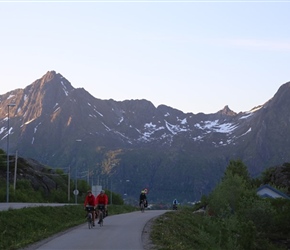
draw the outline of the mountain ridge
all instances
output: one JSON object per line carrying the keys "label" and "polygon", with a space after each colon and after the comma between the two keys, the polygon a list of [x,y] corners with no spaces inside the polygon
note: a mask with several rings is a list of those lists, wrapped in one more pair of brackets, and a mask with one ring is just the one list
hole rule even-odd
{"label": "mountain ridge", "polygon": [[[71,166],[73,170],[77,166],[82,170],[93,169],[94,173],[92,179],[103,178],[101,179],[129,180],[134,196],[144,185],[154,190],[159,190],[160,195],[168,197],[176,193],[175,190],[182,190],[184,199],[194,200],[199,198],[201,191],[208,192],[219,180],[229,160],[238,158],[243,160],[249,167],[250,173],[256,177],[263,169],[276,164],[281,164],[290,160],[290,155],[284,148],[290,147],[290,143],[286,136],[289,131],[289,113],[287,109],[290,103],[290,82],[283,84],[272,98],[264,104],[253,108],[249,111],[236,113],[226,106],[216,113],[211,114],[197,113],[186,113],[166,105],[154,106],[152,102],[144,99],[118,101],[97,99],[83,88],[74,88],[68,80],[60,74],[49,70],[45,75],[23,89],[17,89],[0,96],[0,124],[2,125],[0,147],[5,149],[6,143],[4,139],[7,133],[7,105],[12,102],[16,104],[15,108],[10,108],[10,141],[11,152],[18,150],[21,156],[35,159],[43,163],[56,167]],[[147,177],[139,183],[143,176]],[[167,175],[170,181],[163,177]]]}

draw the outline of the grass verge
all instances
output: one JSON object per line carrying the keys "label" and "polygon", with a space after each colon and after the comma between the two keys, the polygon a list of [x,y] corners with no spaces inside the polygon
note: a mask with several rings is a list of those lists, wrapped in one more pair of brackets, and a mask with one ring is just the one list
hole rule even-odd
{"label": "grass verge", "polygon": [[236,216],[232,216],[226,219],[217,218],[205,215],[193,213],[195,208],[184,207],[176,211],[166,213],[155,219],[151,230],[150,237],[155,247],[153,249],[157,250],[222,250],[275,250],[290,249],[282,242],[270,241],[269,237],[265,237],[262,231],[253,232],[254,225],[252,222],[244,223],[239,221]]}
{"label": "grass verge", "polygon": [[202,218],[199,216],[192,216],[192,209],[182,208],[184,209],[172,212],[166,213],[157,218],[154,222],[150,236],[156,249],[161,250],[179,249],[180,250],[197,249],[201,249],[198,240],[196,236],[195,231],[200,223],[202,222],[198,220]]}
{"label": "grass verge", "polygon": [[[6,211],[0,211],[0,249],[11,250],[16,250],[22,248],[51,236],[55,234],[66,230],[70,228],[84,223],[84,217],[85,213],[82,205],[65,205],[67,206],[52,207],[46,206],[25,208],[21,209],[13,209]],[[119,214],[129,212],[135,211],[137,208],[127,205],[109,205],[109,215]]]}

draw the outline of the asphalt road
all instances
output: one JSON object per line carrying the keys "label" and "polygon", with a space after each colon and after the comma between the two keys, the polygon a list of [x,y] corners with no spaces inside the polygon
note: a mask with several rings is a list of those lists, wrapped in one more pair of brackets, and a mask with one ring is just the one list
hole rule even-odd
{"label": "asphalt road", "polygon": [[145,231],[144,230],[146,223],[151,219],[164,213],[169,210],[146,210],[143,214],[139,211],[130,213],[109,216],[104,219],[104,224],[101,228],[97,223],[95,228],[89,229],[87,223],[85,223],[79,226],[35,244],[25,249],[26,250],[90,250],[94,249],[103,250],[144,250],[144,243],[142,240],[142,233],[150,233]]}

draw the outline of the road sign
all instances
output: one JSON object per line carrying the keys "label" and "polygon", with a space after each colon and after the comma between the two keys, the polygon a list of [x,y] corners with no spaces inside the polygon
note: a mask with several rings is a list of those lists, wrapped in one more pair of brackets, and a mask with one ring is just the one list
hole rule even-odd
{"label": "road sign", "polygon": [[77,196],[79,193],[79,191],[78,190],[74,190],[73,193],[73,194]]}

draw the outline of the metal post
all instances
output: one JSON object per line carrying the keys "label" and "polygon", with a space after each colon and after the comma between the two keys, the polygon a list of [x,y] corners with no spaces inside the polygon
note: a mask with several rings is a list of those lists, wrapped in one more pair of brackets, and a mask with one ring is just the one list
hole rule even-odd
{"label": "metal post", "polygon": [[9,136],[10,132],[9,119],[9,109],[10,105],[12,107],[16,105],[14,104],[9,104],[7,105],[8,109],[8,117],[7,124],[8,122],[7,135],[7,154],[6,152],[7,156],[7,181],[6,185],[7,183],[6,192],[6,202],[9,203]]}
{"label": "metal post", "polygon": [[6,201],[8,204],[9,200],[9,136],[10,132],[9,121],[9,107],[13,107],[16,105],[14,104],[9,104],[7,105],[8,109],[8,113],[7,126],[8,124],[7,131],[7,153],[6,151],[7,157],[7,175],[6,192]]}
{"label": "metal post", "polygon": [[[75,191],[76,193],[78,189],[77,188],[77,165],[75,168]],[[77,194],[75,194],[75,204],[77,204]]]}
{"label": "metal post", "polygon": [[128,198],[128,194],[129,188],[128,185],[129,187],[128,183],[131,181],[127,179],[126,182],[126,195]]}
{"label": "metal post", "polygon": [[[78,200],[78,196],[77,198],[78,194],[77,183],[77,164],[75,167],[75,192],[77,192],[75,195],[75,204],[77,204]],[[82,140],[81,139],[77,139],[76,142],[81,142]]]}
{"label": "metal post", "polygon": [[110,182],[111,180],[110,187],[111,190],[110,195],[110,203],[112,206],[112,176],[111,178]]}
{"label": "metal post", "polygon": [[87,177],[87,182],[89,185],[89,182],[90,172],[88,168]]}
{"label": "metal post", "polygon": [[6,151],[7,157],[7,181],[6,185],[7,183],[6,188],[6,202],[9,203],[9,104],[8,107],[8,118],[7,122],[8,120],[7,136],[7,151],[6,149],[7,153]]}
{"label": "metal post", "polygon": [[68,202],[70,202],[70,165],[69,167],[68,180]]}
{"label": "metal post", "polygon": [[14,194],[16,189],[17,174],[17,167],[18,155],[18,151],[16,151],[15,159],[15,163],[14,176]]}

